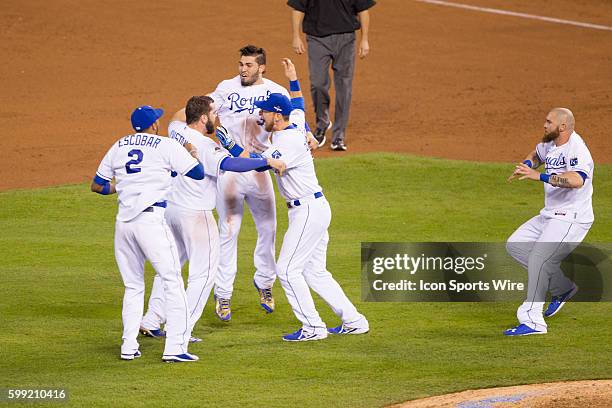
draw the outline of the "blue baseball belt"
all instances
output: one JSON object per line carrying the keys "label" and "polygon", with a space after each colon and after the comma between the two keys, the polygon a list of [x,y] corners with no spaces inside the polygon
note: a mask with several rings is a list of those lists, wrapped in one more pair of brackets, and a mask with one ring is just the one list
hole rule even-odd
{"label": "blue baseball belt", "polygon": [[154,207],[158,207],[165,208],[167,207],[167,202],[165,201],[162,201],[154,203],[151,206],[144,209],[143,212],[153,212],[154,210],[153,206]]}
{"label": "blue baseball belt", "polygon": [[288,208],[292,208],[300,206],[305,201],[307,201],[313,199],[317,199],[324,196],[322,192],[318,192],[313,194],[313,198],[309,196],[306,197],[301,199],[289,201],[287,202],[287,206]]}

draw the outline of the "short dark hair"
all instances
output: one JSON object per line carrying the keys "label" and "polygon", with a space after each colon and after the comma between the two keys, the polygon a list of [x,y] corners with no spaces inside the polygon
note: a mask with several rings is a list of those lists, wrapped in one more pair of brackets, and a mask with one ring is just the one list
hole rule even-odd
{"label": "short dark hair", "polygon": [[185,108],[186,122],[187,124],[191,124],[199,120],[202,115],[207,114],[211,111],[211,105],[214,101],[211,97],[207,96],[192,96],[188,101]]}
{"label": "short dark hair", "polygon": [[266,53],[264,49],[260,47],[253,45],[247,45],[239,50],[240,56],[252,56],[256,57],[256,62],[260,65],[266,65]]}

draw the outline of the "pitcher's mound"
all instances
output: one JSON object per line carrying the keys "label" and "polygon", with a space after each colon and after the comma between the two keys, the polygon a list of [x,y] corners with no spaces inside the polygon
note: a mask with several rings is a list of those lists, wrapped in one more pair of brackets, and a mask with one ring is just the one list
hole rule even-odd
{"label": "pitcher's mound", "polygon": [[394,405],[393,408],[492,408],[519,407],[524,408],[528,407],[547,408],[572,408],[576,407],[585,408],[612,408],[612,380],[589,381],[583,381],[548,383],[464,391],[456,393],[416,400]]}

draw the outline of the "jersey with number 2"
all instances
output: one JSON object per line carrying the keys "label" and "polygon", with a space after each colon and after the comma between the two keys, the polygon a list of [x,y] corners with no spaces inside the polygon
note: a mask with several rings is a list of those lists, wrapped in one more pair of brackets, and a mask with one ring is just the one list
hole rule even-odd
{"label": "jersey with number 2", "polygon": [[119,204],[117,220],[128,222],[154,203],[165,200],[170,190],[171,182],[170,170],[173,170],[184,175],[197,165],[198,161],[189,154],[182,146],[171,139],[151,134],[139,133],[123,137],[113,144],[100,163],[96,174],[100,177],[109,181],[115,176]]}

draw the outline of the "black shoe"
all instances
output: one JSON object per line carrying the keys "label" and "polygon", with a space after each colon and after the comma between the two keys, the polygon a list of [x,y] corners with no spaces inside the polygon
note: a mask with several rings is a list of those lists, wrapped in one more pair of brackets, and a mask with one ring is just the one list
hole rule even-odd
{"label": "black shoe", "polygon": [[332,142],[331,147],[332,150],[337,151],[346,151],[347,149],[347,147],[342,140],[337,142]]}
{"label": "black shoe", "polygon": [[331,120],[329,124],[326,129],[317,129],[315,132],[314,136],[318,143],[319,147],[321,147],[325,144],[326,140],[325,134],[327,130],[331,129],[332,125],[332,124]]}

